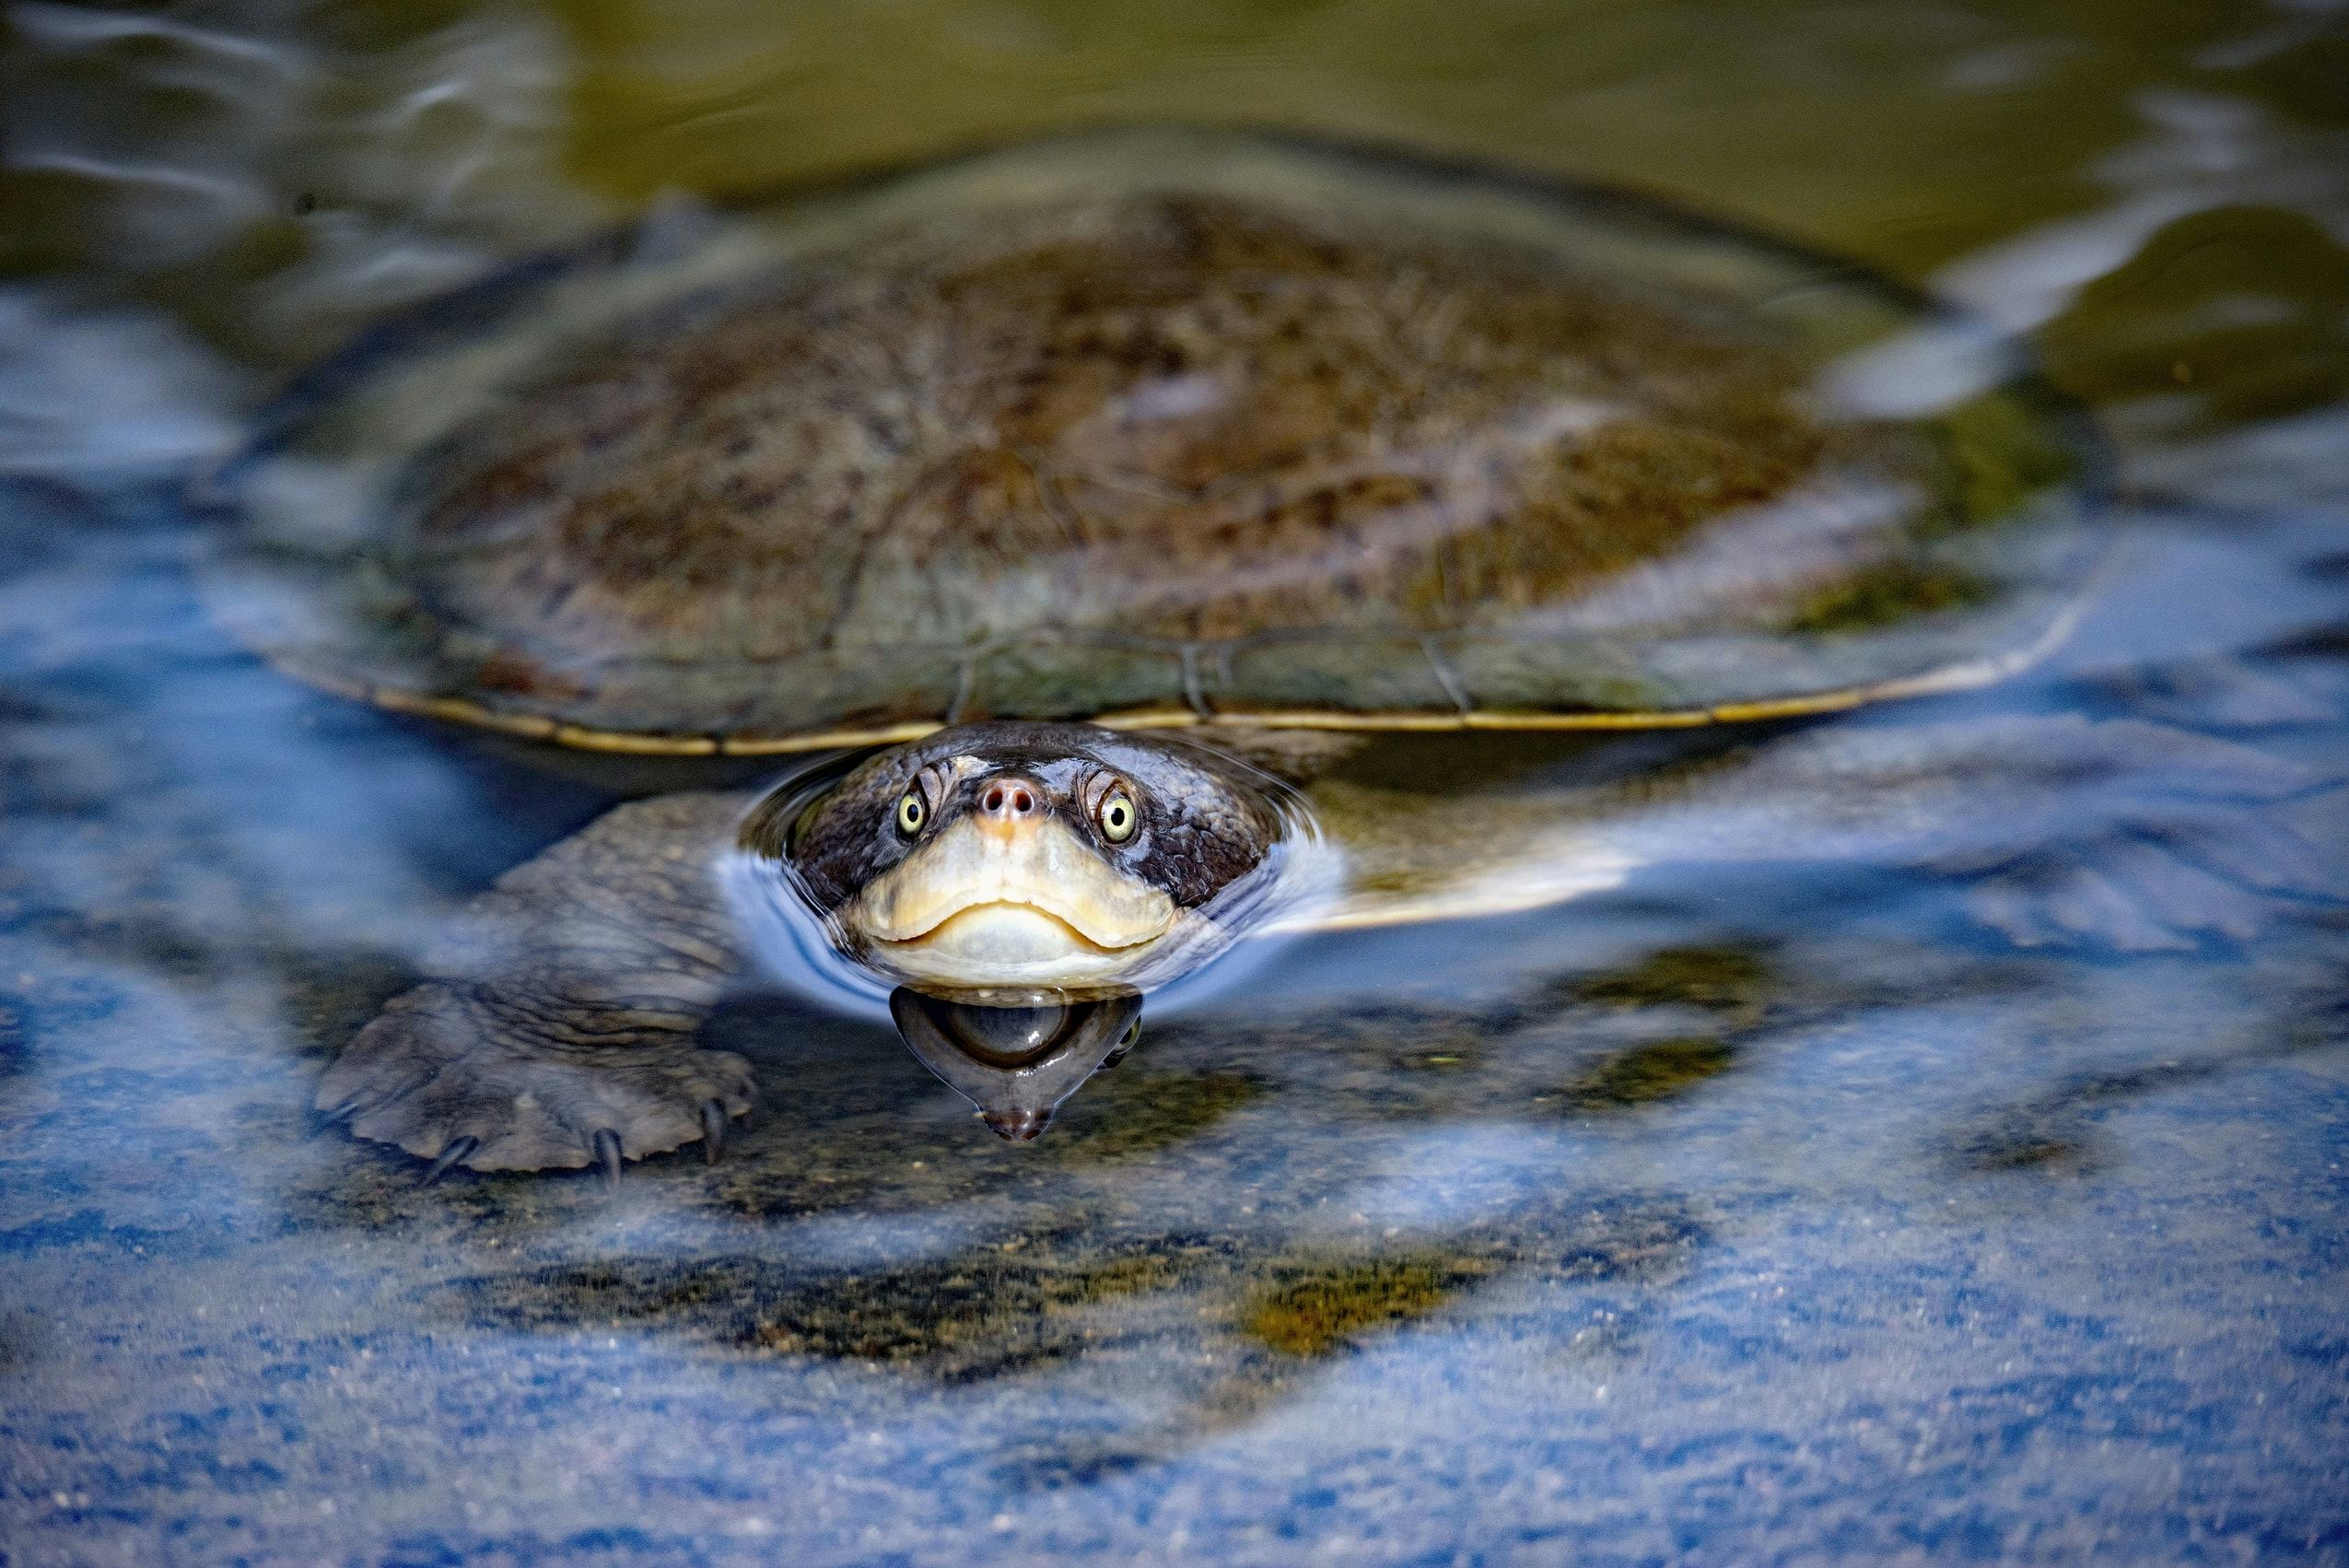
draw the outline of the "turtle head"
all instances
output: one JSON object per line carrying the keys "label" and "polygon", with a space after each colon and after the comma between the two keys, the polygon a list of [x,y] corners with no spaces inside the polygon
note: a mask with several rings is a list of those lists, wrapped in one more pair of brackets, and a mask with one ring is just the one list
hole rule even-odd
{"label": "turtle head", "polygon": [[874,755],[826,784],[786,780],[754,808],[741,830],[742,850],[781,864],[843,951],[893,979],[946,994],[1031,988],[1076,994],[1146,985],[1192,967],[1230,942],[1271,879],[1301,813],[1280,784],[1247,766],[1175,739],[1127,734],[1087,724],[991,721],[957,726]]}

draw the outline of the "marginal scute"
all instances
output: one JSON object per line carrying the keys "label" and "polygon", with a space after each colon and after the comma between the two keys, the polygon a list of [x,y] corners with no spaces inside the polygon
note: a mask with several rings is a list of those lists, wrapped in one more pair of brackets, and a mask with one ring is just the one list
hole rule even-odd
{"label": "marginal scute", "polygon": [[1464,711],[1425,638],[1363,635],[1269,638],[1231,649],[1219,663],[1219,675],[1210,699],[1216,712],[1241,718],[1313,710],[1385,714],[1448,715]]}
{"label": "marginal scute", "polygon": [[1512,713],[1582,709],[1598,712],[1665,711],[1689,708],[1694,700],[1689,692],[1665,684],[1620,649],[1595,638],[1524,638],[1463,634],[1437,639],[1437,649],[1474,710]]}
{"label": "marginal scute", "polygon": [[1185,708],[1188,702],[1186,651],[1177,646],[1046,636],[1020,639],[988,649],[974,659],[970,687],[954,717],[960,720],[1013,717],[1052,720],[1081,719],[1104,712]]}
{"label": "marginal scute", "polygon": [[2077,579],[2079,522],[2064,494],[2088,460],[2076,431],[2030,383],[1993,387],[1931,414],[1836,413],[1839,368],[1934,320],[1925,308],[1853,269],[1615,194],[1259,135],[1104,132],[1036,143],[740,212],[659,246],[609,240],[423,310],[306,383],[224,479],[231,511],[208,580],[227,621],[294,673],[398,708],[587,745],[660,751],[762,750],[906,735],[960,717],[1385,724],[1689,721],[1760,704],[1862,699],[2034,647]]}

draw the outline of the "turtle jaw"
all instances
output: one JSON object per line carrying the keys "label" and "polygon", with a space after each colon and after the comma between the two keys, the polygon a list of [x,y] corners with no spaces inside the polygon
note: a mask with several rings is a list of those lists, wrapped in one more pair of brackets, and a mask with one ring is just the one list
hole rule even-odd
{"label": "turtle jaw", "polygon": [[1107,861],[1061,823],[1046,818],[1008,834],[965,817],[869,884],[837,912],[837,920],[871,962],[911,983],[959,988],[1012,985],[1081,989],[1110,984],[1138,966],[1178,923],[1179,910],[1171,896]]}
{"label": "turtle jaw", "polygon": [[1089,995],[1118,988],[1143,967],[1161,942],[1151,937],[1121,948],[1099,947],[1063,921],[1031,906],[996,902],[969,907],[923,936],[904,942],[871,941],[865,948],[865,962],[906,984],[943,996],[1030,990],[1070,996]]}

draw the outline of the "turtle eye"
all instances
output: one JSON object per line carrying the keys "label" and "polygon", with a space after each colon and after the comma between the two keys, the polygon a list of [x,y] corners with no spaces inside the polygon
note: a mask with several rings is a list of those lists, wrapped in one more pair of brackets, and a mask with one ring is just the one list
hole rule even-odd
{"label": "turtle eye", "polygon": [[1096,820],[1104,837],[1113,844],[1121,844],[1131,838],[1138,825],[1139,813],[1130,796],[1124,790],[1115,790],[1104,796],[1096,810]]}
{"label": "turtle eye", "polygon": [[917,789],[903,794],[897,806],[896,824],[899,832],[908,839],[919,834],[927,819],[928,808],[921,792]]}

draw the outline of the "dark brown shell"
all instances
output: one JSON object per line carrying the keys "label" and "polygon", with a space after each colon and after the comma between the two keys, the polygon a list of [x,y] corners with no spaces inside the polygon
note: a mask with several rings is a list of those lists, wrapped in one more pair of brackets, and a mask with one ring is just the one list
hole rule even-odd
{"label": "dark brown shell", "polygon": [[214,579],[225,609],[267,653],[303,676],[386,703],[583,743],[655,750],[763,750],[891,737],[983,715],[1187,723],[1204,715],[1332,725],[1646,724],[1799,711],[1993,674],[2025,656],[2057,617],[2078,551],[2062,489],[2079,464],[2076,431],[2026,387],[1967,384],[1932,410],[1903,408],[1902,355],[1981,365],[1982,344],[1856,271],[1633,201],[1487,172],[1254,137],[1125,132],[995,152],[754,212],[659,223],[431,307],[317,375],[230,477],[237,511]]}

